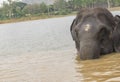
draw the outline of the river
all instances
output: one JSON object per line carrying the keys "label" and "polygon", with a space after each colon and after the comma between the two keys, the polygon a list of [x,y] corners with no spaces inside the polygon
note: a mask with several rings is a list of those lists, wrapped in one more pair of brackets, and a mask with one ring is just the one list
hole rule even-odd
{"label": "river", "polygon": [[0,82],[120,82],[120,54],[118,53],[114,53],[103,56],[100,59],[81,61],[79,58],[76,54],[76,51],[73,40],[72,40],[70,32],[70,26],[74,17],[75,16],[67,16],[69,17],[64,17],[56,18],[46,19],[31,21],[15,23],[3,24],[0,25]]}

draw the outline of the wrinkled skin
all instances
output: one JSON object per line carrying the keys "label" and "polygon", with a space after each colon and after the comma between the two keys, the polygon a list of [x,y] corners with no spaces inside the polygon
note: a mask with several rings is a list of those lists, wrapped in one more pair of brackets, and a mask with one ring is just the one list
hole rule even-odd
{"label": "wrinkled skin", "polygon": [[112,35],[113,39],[115,52],[120,52],[120,16],[118,15],[115,16],[115,21],[116,25],[113,32],[113,37]]}
{"label": "wrinkled skin", "polygon": [[110,53],[114,51],[113,44],[112,35],[115,25],[115,23],[113,15],[106,9],[102,8],[97,8],[91,9],[85,8],[87,9],[81,9],[77,15],[75,19],[74,19],[70,29],[73,39],[75,42],[76,47],[77,51],[80,56],[80,59],[86,60],[87,59],[95,59],[100,57],[100,55],[105,54],[106,54]]}

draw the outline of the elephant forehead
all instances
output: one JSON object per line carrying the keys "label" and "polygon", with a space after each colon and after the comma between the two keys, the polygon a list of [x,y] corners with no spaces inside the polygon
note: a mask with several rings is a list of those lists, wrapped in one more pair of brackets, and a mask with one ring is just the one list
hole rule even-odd
{"label": "elephant forehead", "polygon": [[85,24],[84,27],[84,29],[86,32],[90,30],[91,26],[90,24]]}

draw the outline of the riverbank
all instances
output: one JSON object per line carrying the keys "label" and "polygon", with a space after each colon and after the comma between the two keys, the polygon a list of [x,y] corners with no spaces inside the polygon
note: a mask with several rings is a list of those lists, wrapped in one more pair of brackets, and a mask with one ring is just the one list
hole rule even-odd
{"label": "riverbank", "polygon": [[13,18],[4,20],[0,20],[0,24],[11,23],[16,22],[20,22],[34,20],[44,19],[51,18],[55,18],[62,17],[75,15],[77,12],[75,12],[65,15],[51,15],[47,16],[49,15],[36,16],[23,17],[19,18]]}
{"label": "riverbank", "polygon": [[120,7],[112,7],[114,8],[110,8],[107,10],[114,11],[120,11]]}
{"label": "riverbank", "polygon": [[[0,24],[11,23],[16,22],[20,22],[34,20],[44,19],[51,18],[62,17],[67,16],[76,15],[77,12],[75,12],[65,15],[51,15],[47,16],[49,15],[36,16],[23,17],[19,18],[15,18],[3,20],[0,20]],[[110,8],[107,10],[114,11],[120,11],[120,7],[112,7],[114,8]]]}

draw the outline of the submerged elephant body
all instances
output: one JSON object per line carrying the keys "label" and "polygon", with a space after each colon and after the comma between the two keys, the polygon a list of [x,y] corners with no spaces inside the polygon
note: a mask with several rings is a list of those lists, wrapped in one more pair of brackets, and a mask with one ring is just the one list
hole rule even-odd
{"label": "submerged elephant body", "polygon": [[[87,59],[93,59],[98,58],[101,56],[99,55],[106,54],[110,53],[116,50],[113,49],[115,48],[113,47],[117,44],[114,44],[113,35],[112,35],[114,32],[114,29],[116,25],[113,15],[106,9],[104,8],[95,8],[91,9],[87,8],[85,9],[81,9],[77,15],[75,19],[74,19],[70,29],[72,36],[72,37],[75,42],[77,51],[78,51],[78,54],[80,54],[80,58],[84,60]],[[114,34],[116,38],[117,37],[119,36],[117,36]]]}

